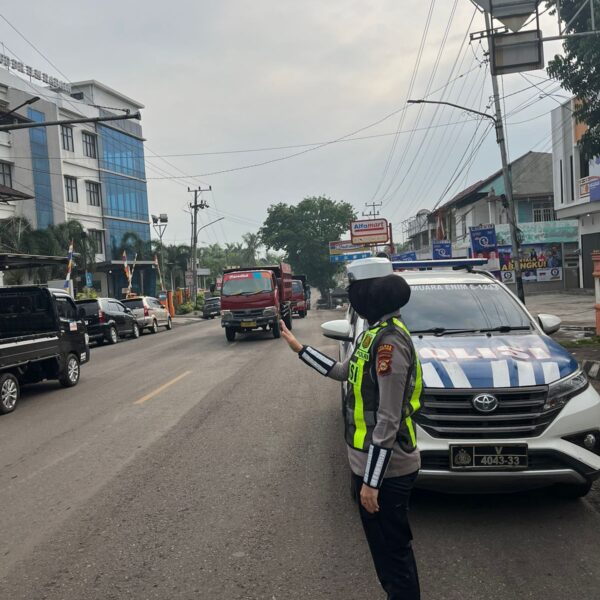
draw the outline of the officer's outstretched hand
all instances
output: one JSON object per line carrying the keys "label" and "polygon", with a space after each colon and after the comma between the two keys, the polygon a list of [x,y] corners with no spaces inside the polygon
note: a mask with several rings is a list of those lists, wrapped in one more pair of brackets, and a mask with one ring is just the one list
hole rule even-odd
{"label": "officer's outstretched hand", "polygon": [[302,345],[290,331],[285,324],[282,319],[280,322],[281,333],[283,337],[290,347],[295,353],[299,353],[302,349]]}

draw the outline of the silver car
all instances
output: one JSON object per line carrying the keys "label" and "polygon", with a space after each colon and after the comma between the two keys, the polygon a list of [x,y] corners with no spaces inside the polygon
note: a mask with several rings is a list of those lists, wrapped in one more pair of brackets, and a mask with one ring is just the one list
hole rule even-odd
{"label": "silver car", "polygon": [[147,296],[142,296],[138,297],[120,300],[124,305],[132,311],[138,323],[141,332],[147,330],[153,333],[157,333],[160,326],[164,326],[168,330],[172,329],[172,319],[167,309],[156,298]]}

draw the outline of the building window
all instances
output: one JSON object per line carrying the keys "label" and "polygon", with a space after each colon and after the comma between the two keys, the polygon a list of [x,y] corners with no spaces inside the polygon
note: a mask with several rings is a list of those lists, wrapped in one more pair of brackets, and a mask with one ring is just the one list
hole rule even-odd
{"label": "building window", "polygon": [[65,191],[67,203],[68,202],[78,203],[77,181],[75,177],[64,176],[65,186]]}
{"label": "building window", "polygon": [[4,186],[12,188],[12,165],[9,163],[0,162],[0,184],[4,185]]}
{"label": "building window", "polygon": [[103,231],[99,230],[89,230],[89,235],[94,245],[94,250],[96,254],[104,254]]}
{"label": "building window", "polygon": [[87,132],[82,132],[82,136],[83,144],[84,155],[91,158],[97,158],[96,141],[96,136]]}
{"label": "building window", "polygon": [[560,163],[560,200],[561,204],[564,204],[564,193],[563,189],[564,185],[563,178],[563,162],[561,158]]}
{"label": "building window", "polygon": [[555,220],[555,217],[553,208],[549,206],[533,206],[533,222],[546,222]]}
{"label": "building window", "polygon": [[90,206],[101,206],[100,195],[100,187],[99,183],[91,181],[86,181],[86,187],[87,201]]}
{"label": "building window", "polygon": [[64,126],[64,124],[61,128],[62,145],[64,150],[74,152],[74,147],[73,128],[69,126]]}
{"label": "building window", "polygon": [[579,153],[579,157],[580,165],[579,163],[580,172],[579,176],[580,178],[584,178],[589,176],[589,162],[587,159],[579,149],[578,155]]}

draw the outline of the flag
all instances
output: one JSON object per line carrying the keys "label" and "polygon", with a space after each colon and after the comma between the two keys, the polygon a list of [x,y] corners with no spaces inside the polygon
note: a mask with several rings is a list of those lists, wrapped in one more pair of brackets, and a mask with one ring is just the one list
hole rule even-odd
{"label": "flag", "polygon": [[441,241],[441,240],[445,240],[445,232],[442,218],[442,214],[440,210],[437,214],[436,231],[436,240]]}
{"label": "flag", "polygon": [[164,286],[158,258],[157,254],[155,254],[154,257],[154,265],[158,273],[161,291],[164,291]]}
{"label": "flag", "polygon": [[129,284],[131,280],[131,277],[127,260],[127,255],[125,250],[124,249],[122,257],[123,261],[123,265],[125,276],[128,282]]}
{"label": "flag", "polygon": [[67,271],[65,281],[63,286],[65,290],[69,288],[69,282],[70,282],[73,263],[73,240],[71,240],[68,250],[68,256]]}

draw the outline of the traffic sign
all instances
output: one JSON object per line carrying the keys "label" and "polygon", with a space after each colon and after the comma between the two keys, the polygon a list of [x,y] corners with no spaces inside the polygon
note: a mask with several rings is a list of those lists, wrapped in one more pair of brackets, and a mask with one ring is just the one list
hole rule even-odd
{"label": "traffic sign", "polygon": [[502,22],[507,28],[513,32],[519,31],[530,17],[537,9],[540,0],[473,0],[473,2],[494,18]]}

